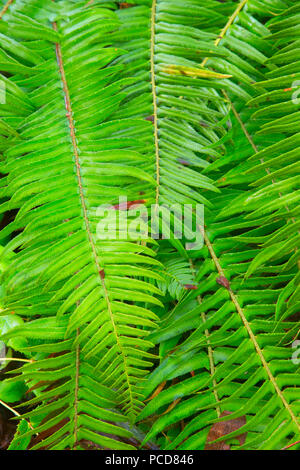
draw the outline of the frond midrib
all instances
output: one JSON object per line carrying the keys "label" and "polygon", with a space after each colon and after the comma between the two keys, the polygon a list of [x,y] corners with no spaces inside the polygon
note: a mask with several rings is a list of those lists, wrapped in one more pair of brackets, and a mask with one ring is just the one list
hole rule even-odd
{"label": "frond midrib", "polygon": [[160,181],[160,161],[159,148],[158,125],[158,115],[157,102],[156,85],[155,62],[155,36],[156,14],[157,0],[152,0],[151,17],[151,30],[150,49],[151,83],[153,104],[154,134],[155,155],[156,167],[156,181],[157,185],[156,189],[155,204],[158,205],[159,201],[160,187],[159,189]]}
{"label": "frond midrib", "polygon": [[[272,373],[268,364],[265,358],[262,350],[259,345],[248,321],[239,302],[237,297],[234,293],[230,287],[229,294],[237,312],[245,327],[252,343],[267,374],[278,396],[298,429],[300,434],[300,424],[297,419],[293,411],[289,405],[277,383],[276,379]],[[204,232],[202,228],[201,229],[208,249],[218,272],[221,276],[225,277],[225,274],[221,266],[220,262],[208,237]]]}
{"label": "frond midrib", "polygon": [[4,6],[0,12],[0,20],[1,20],[5,13],[6,13],[10,6],[14,1],[15,0],[8,0],[6,4]]}
{"label": "frond midrib", "polygon": [[[133,401],[132,384],[130,383],[127,363],[126,356],[121,345],[113,313],[108,291],[105,280],[105,272],[104,268],[100,266],[96,249],[93,239],[87,212],[87,208],[84,195],[83,190],[79,153],[76,140],[76,134],[70,95],[66,76],[64,68],[61,45],[57,42],[56,47],[56,54],[58,67],[61,78],[62,88],[64,92],[65,100],[66,116],[69,128],[76,168],[76,176],[79,190],[81,207],[82,207],[84,222],[88,238],[89,244],[104,293],[108,312],[113,329],[115,338],[124,364],[124,370],[130,398],[131,405],[133,405]],[[53,30],[58,31],[57,24],[53,22]]]}

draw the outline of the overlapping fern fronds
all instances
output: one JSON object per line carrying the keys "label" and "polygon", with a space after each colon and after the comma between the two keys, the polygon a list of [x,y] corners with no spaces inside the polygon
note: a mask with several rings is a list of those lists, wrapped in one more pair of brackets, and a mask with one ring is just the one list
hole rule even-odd
{"label": "overlapping fern fronds", "polygon": [[[171,315],[167,314],[165,320],[152,339],[165,345],[166,356],[147,382],[146,395],[150,394],[163,383],[167,383],[166,390],[162,391],[146,406],[140,417],[144,419],[153,413],[161,415],[155,422],[148,436],[152,438],[169,427],[188,419],[188,423],[176,438],[163,444],[169,449],[179,448],[184,449],[204,447],[210,425],[215,421],[227,420],[246,416],[246,424],[238,430],[227,436],[228,440],[247,432],[247,438],[243,448],[263,449],[280,448],[296,440],[299,435],[299,403],[295,385],[300,385],[296,366],[284,358],[290,358],[290,351],[278,346],[286,337],[286,328],[295,332],[297,324],[277,324],[276,319],[276,309],[288,286],[294,283],[295,269],[291,262],[283,273],[279,263],[266,267],[258,264],[255,275],[247,279],[252,274],[257,258],[263,256],[260,245],[282,227],[282,221],[276,216],[271,219],[264,217],[264,206],[260,204],[260,211],[248,220],[243,213],[243,202],[252,195],[251,185],[257,176],[257,168],[254,178],[249,178],[247,158],[255,151],[269,144],[253,135],[260,125],[248,121],[254,111],[245,109],[245,98],[232,87],[229,93],[224,93],[231,105],[232,143],[227,144],[228,154],[205,169],[212,173],[221,168],[226,170],[219,184],[226,187],[223,196],[214,198],[215,214],[206,217],[206,246],[202,253],[203,258],[199,264],[196,280],[200,288],[187,297],[186,302],[180,302]],[[250,96],[257,94],[252,82],[268,70],[260,70],[262,65],[271,63],[263,53],[269,54],[272,49],[264,37],[269,33],[258,21],[253,17],[256,28],[256,52],[246,42],[239,47],[241,63],[247,57],[246,69],[248,74],[243,76],[246,91]],[[230,49],[236,47],[236,35],[238,31],[243,38],[249,37],[238,20],[234,26],[229,26],[225,38]],[[235,68],[228,63],[222,64],[227,58],[221,60],[221,71],[230,72],[235,79]],[[204,62],[219,71],[220,59],[210,59]],[[274,198],[274,191],[272,186],[272,194],[264,193],[264,201]],[[223,411],[231,412],[230,416],[220,419]],[[250,57],[258,63],[251,69]],[[240,20],[243,24],[245,12],[241,11]],[[237,79],[241,81],[241,74],[237,74]]]}
{"label": "overlapping fern fronds", "polygon": [[[298,56],[299,8],[292,0],[264,0],[220,1],[178,0],[133,0],[125,7],[113,2],[15,0],[4,5],[0,24],[1,70],[6,89],[6,104],[1,105],[1,212],[15,211],[13,221],[0,232],[2,240],[9,238],[1,257],[14,252],[3,278],[4,296],[1,300],[5,315],[13,311],[25,321],[2,337],[3,341],[21,337],[27,341],[19,350],[33,360],[18,370],[34,394],[27,405],[34,407],[23,416],[33,427],[24,436],[35,436],[30,445],[34,448],[76,449],[87,440],[102,448],[132,449],[131,433],[121,422],[138,420],[140,428],[163,449],[203,449],[212,424],[241,417],[245,424],[225,437],[238,449],[280,449],[300,439],[299,405],[299,374],[287,344],[295,338],[299,327],[294,314],[299,313],[299,187],[297,81],[300,77]],[[204,248],[188,251],[186,242],[176,235],[174,214],[171,240],[131,240],[120,221],[116,235],[104,241],[100,235],[98,207],[108,203],[118,209],[119,196],[147,205],[205,205],[205,225],[198,227],[204,240]],[[161,362],[152,365],[157,353]],[[242,433],[244,441],[236,440]]]}
{"label": "overlapping fern fronds", "polygon": [[[2,68],[11,73],[12,92],[22,97],[23,89],[27,92],[22,102],[24,110],[18,118],[9,116],[15,112],[8,100],[8,118],[3,120],[11,125],[16,134],[5,153],[1,172],[8,174],[3,180],[2,198],[9,198],[2,205],[2,210],[18,209],[15,220],[3,230],[2,236],[23,229],[5,248],[6,252],[17,249],[18,253],[6,272],[4,308],[30,319],[22,331],[24,337],[58,341],[39,348],[46,354],[56,353],[57,357],[50,359],[46,358],[22,369],[23,376],[51,384],[51,392],[41,394],[34,402],[44,402],[33,414],[43,416],[49,412],[48,419],[34,430],[39,432],[66,419],[67,423],[42,443],[55,449],[58,438],[60,447],[71,447],[84,438],[105,446],[106,438],[97,436],[98,431],[116,430],[116,435],[124,435],[124,431],[103,421],[122,421],[119,414],[102,411],[102,407],[113,408],[104,398],[118,389],[118,404],[132,420],[141,405],[138,385],[150,363],[147,350],[151,345],[145,338],[156,317],[150,310],[142,307],[146,303],[161,304],[156,295],[160,291],[151,283],[137,279],[157,276],[146,267],[157,264],[153,250],[128,240],[102,241],[97,236],[97,207],[108,202],[117,202],[118,194],[137,199],[135,183],[144,182],[145,189],[154,185],[144,153],[145,142],[137,137],[151,123],[124,119],[119,122],[110,117],[122,103],[125,95],[121,90],[130,80],[114,80],[118,67],[105,67],[123,51],[106,45],[106,35],[119,25],[113,12],[99,7],[69,10],[62,5],[57,10],[53,8],[53,22],[47,24],[13,13],[14,29],[12,34],[25,40],[21,46],[30,57],[30,48],[25,43],[43,39],[42,53],[34,55],[34,66],[27,65],[6,53]],[[24,31],[24,22],[30,30],[30,39]],[[90,380],[94,372],[98,378],[96,382]],[[136,301],[136,306],[129,306],[129,301]]]}

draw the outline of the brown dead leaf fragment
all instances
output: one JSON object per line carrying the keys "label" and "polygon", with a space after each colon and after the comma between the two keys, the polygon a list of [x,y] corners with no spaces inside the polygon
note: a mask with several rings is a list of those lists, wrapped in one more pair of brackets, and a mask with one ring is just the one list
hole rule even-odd
{"label": "brown dead leaf fragment", "polygon": [[182,287],[184,287],[184,289],[189,290],[197,290],[198,286],[196,285],[190,284],[186,284]]}
{"label": "brown dead leaf fragment", "polygon": [[0,414],[0,450],[7,450],[8,447],[16,431],[16,423],[10,421],[8,415],[7,417],[5,412],[4,414]]}
{"label": "brown dead leaf fragment", "polygon": [[134,6],[134,4],[127,3],[125,2],[121,2],[123,3],[119,3],[119,5],[120,9],[124,9],[129,8]]}
{"label": "brown dead leaf fragment", "polygon": [[178,159],[178,161],[180,164],[188,166],[192,164],[188,161],[183,159]]}
{"label": "brown dead leaf fragment", "polygon": [[[212,443],[213,441],[229,434],[232,432],[237,430],[246,424],[246,416],[241,416],[241,417],[226,421],[219,422],[214,424],[211,428],[208,434],[206,444],[204,450],[230,450],[230,445],[227,444],[225,439],[216,443]],[[240,445],[244,444],[246,439],[247,433],[242,434],[233,438],[239,441]],[[224,411],[220,417],[229,416],[232,413],[229,411]]]}
{"label": "brown dead leaf fragment", "polygon": [[101,279],[104,280],[105,278],[105,272],[102,268],[100,271],[99,269],[99,274]]}
{"label": "brown dead leaf fragment", "polygon": [[216,279],[216,282],[224,287],[228,290],[230,290],[230,285],[229,281],[226,277],[222,276],[220,276],[220,277]]}
{"label": "brown dead leaf fragment", "polygon": [[114,205],[113,208],[115,210],[123,211],[127,211],[128,210],[134,206],[137,206],[143,204],[147,202],[147,200],[143,199],[139,200],[129,201],[126,202]]}

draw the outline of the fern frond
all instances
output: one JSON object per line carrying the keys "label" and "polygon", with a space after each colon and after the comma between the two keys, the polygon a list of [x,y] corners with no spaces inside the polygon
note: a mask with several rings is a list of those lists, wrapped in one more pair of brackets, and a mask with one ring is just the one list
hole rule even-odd
{"label": "fern frond", "polygon": [[[1,196],[7,198],[1,210],[19,209],[15,220],[2,231],[2,236],[23,230],[6,245],[5,253],[17,250],[16,256],[5,273],[5,308],[32,319],[23,326],[22,335],[42,342],[51,337],[57,341],[66,338],[68,352],[63,341],[57,359],[38,361],[28,368],[22,368],[22,374],[28,380],[37,380],[47,376],[50,381],[60,379],[64,385],[57,393],[59,398],[52,404],[55,388],[48,401],[47,394],[41,393],[42,406],[29,415],[52,413],[34,432],[39,432],[59,423],[68,415],[68,423],[40,444],[55,449],[58,436],[63,437],[59,444],[61,448],[76,446],[79,439],[90,439],[98,443],[97,431],[109,429],[110,412],[92,411],[93,403],[98,407],[102,399],[102,386],[118,397],[117,404],[132,421],[141,406],[139,387],[153,356],[146,353],[151,345],[145,338],[157,318],[144,304],[162,305],[155,296],[161,292],[151,283],[137,279],[154,277],[147,267],[159,264],[152,249],[127,239],[102,240],[97,231],[98,220],[97,207],[105,203],[115,204],[119,195],[125,195],[131,200],[138,200],[138,185],[142,181],[145,192],[153,192],[155,182],[148,170],[150,162],[146,160],[147,139],[140,139],[139,133],[152,125],[147,122],[137,122],[131,119],[113,120],[112,116],[121,105],[126,95],[122,90],[129,80],[114,80],[120,67],[105,67],[123,51],[107,46],[107,33],[115,31],[119,21],[111,10],[95,6],[83,9],[49,1],[53,14],[52,23],[27,17],[15,12],[13,34],[16,41],[23,37],[29,41],[43,38],[43,49],[33,65],[23,65],[24,58],[12,59],[7,53],[2,68],[11,74],[12,93],[18,93],[24,104],[23,116],[8,103],[9,113],[2,119],[5,123],[14,125],[18,135],[6,151],[2,171],[8,174]],[[93,371],[98,372],[99,394],[97,383],[89,386],[87,392],[93,392],[92,397],[83,398],[81,390]],[[55,344],[45,348],[45,354],[50,355]],[[48,325],[46,337],[40,325]],[[111,434],[124,435],[124,430],[120,429]],[[119,415],[113,415],[110,420],[119,421]],[[109,441],[116,449],[123,446]],[[41,320],[34,320],[35,315],[41,315]],[[26,99],[21,93],[26,89]]]}
{"label": "fern frond", "polygon": [[[274,55],[267,60],[267,64],[275,68],[266,74],[267,79],[257,84],[266,90],[248,103],[254,108],[259,105],[259,109],[252,114],[258,145],[252,145],[255,152],[247,161],[234,170],[234,175],[244,172],[245,178],[250,184],[249,192],[238,197],[233,203],[229,211],[225,210],[223,214],[235,216],[243,208],[246,213],[247,220],[261,219],[263,224],[274,229],[265,232],[264,236],[259,241],[262,248],[251,264],[247,272],[247,276],[256,272],[259,268],[275,262],[282,274],[294,268],[296,277],[291,280],[279,297],[276,312],[276,318],[287,317],[300,310],[297,299],[299,288],[296,274],[299,270],[299,212],[298,208],[300,168],[297,155],[298,141],[299,137],[297,125],[297,71],[300,62],[293,52],[297,40],[297,36],[290,37],[290,28],[295,22],[298,7],[294,6],[270,22],[269,29],[277,31],[269,38],[274,41],[280,37],[280,45]],[[286,302],[289,298],[295,290],[290,302]],[[229,172],[229,183],[233,180]]]}
{"label": "fern frond", "polygon": [[[224,40],[230,51],[229,58],[204,60],[217,71],[230,73],[244,83],[241,94],[236,86],[224,93],[231,106],[233,130],[239,140],[234,139],[236,154],[228,154],[206,168],[211,174],[219,168],[224,168],[228,171],[220,180],[220,186],[227,186],[221,197],[210,198],[214,205],[215,215],[221,210],[220,216],[206,216],[207,229],[204,237],[206,246],[202,251],[202,259],[197,268],[197,291],[190,293],[185,302],[180,302],[171,315],[167,315],[159,330],[151,336],[151,340],[165,345],[163,350],[167,352],[160,365],[150,376],[145,391],[146,396],[152,394],[152,399],[142,412],[139,418],[144,420],[154,413],[154,423],[147,437],[151,439],[175,425],[188,420],[170,444],[160,437],[161,444],[168,449],[204,449],[210,424],[246,415],[246,424],[236,431],[227,435],[226,440],[247,432],[246,443],[238,448],[265,449],[281,448],[298,439],[300,430],[297,394],[293,389],[299,385],[297,366],[291,363],[290,352],[279,344],[286,339],[286,330],[295,331],[297,324],[275,322],[276,303],[294,277],[293,265],[289,264],[283,273],[278,262],[271,266],[258,268],[255,279],[242,279],[257,256],[262,256],[258,245],[266,241],[282,223],[278,218],[265,218],[261,203],[260,210],[253,218],[245,218],[242,213],[243,203],[251,194],[251,179],[245,171],[250,167],[245,161],[262,141],[252,138],[258,126],[249,127],[244,124],[253,112],[245,108],[245,101],[258,93],[252,82],[265,73],[263,68],[271,49],[264,37],[269,32],[253,17],[251,23],[256,25],[255,52],[247,46],[247,41],[253,34],[253,30],[248,32],[244,27],[250,24],[248,13],[241,11],[237,24],[228,26]],[[243,72],[236,72],[232,52],[236,48],[239,54],[237,61]],[[251,68],[251,63],[240,56],[249,57],[256,63],[256,68]],[[239,32],[245,43],[239,44],[235,37]],[[219,418],[222,411],[231,412],[230,417]],[[213,370],[207,352],[208,348],[213,357]],[[243,161],[237,167],[234,161],[238,159]],[[167,384],[162,392],[159,384]],[[206,316],[199,322],[199,314]],[[285,259],[285,253],[281,252],[280,258]],[[265,81],[258,85],[264,86]]]}

